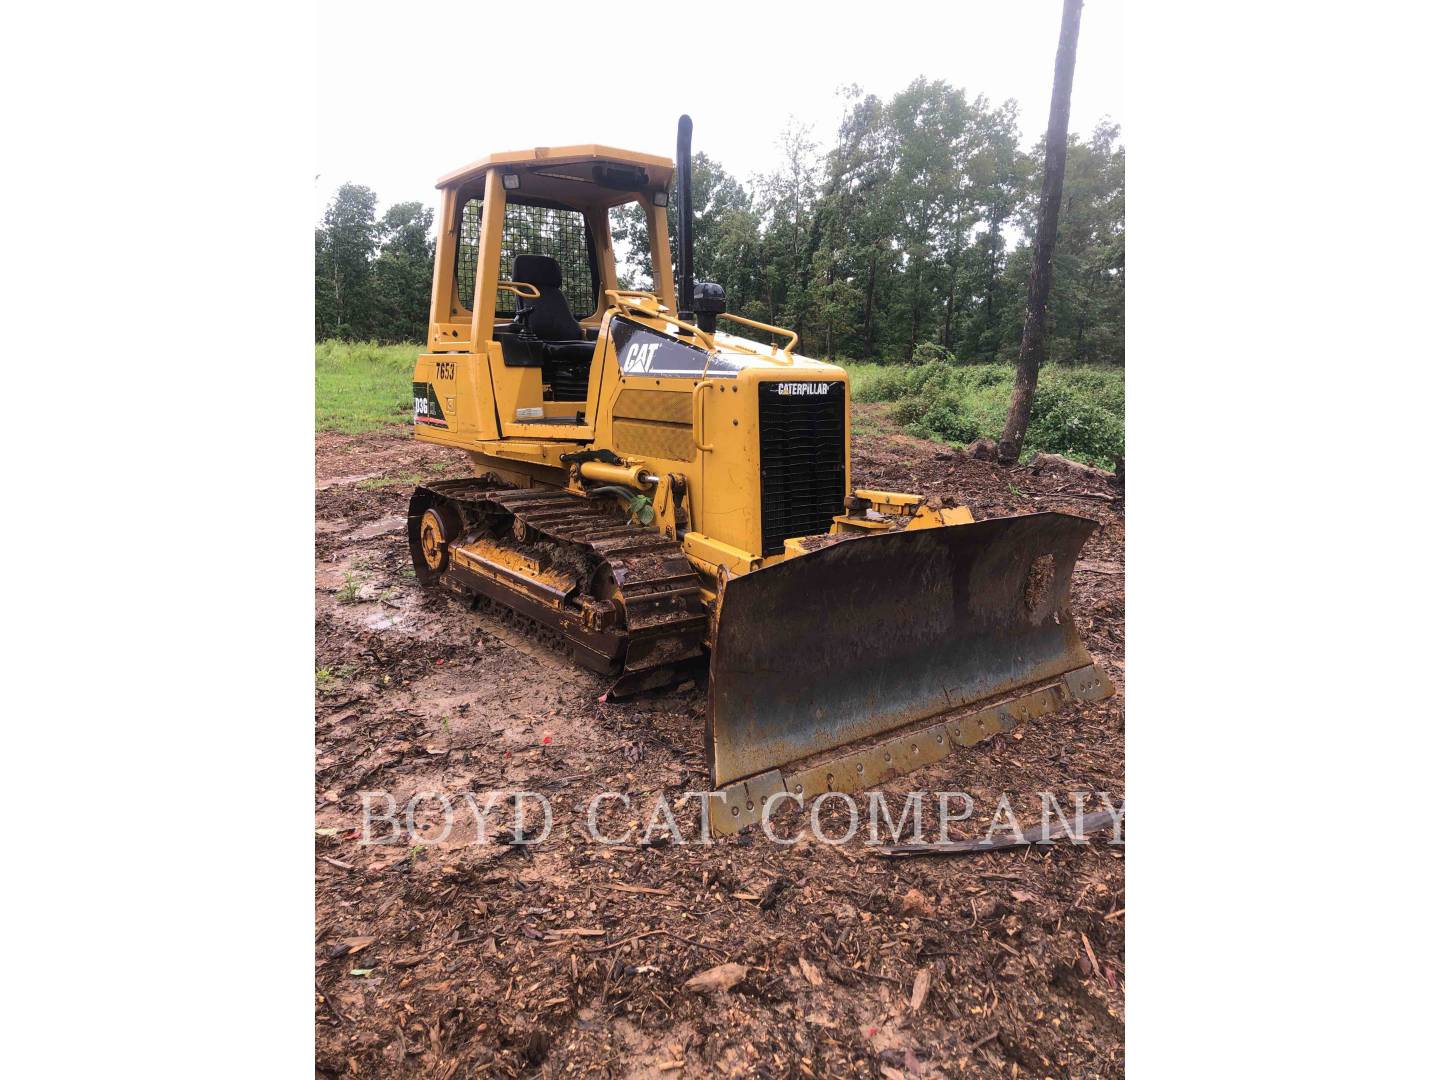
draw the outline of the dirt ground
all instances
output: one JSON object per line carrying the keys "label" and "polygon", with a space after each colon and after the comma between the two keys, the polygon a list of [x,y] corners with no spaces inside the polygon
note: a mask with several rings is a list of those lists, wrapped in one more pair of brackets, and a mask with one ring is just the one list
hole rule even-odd
{"label": "dirt ground", "polygon": [[[414,443],[401,431],[316,437],[316,1065],[320,1076],[892,1077],[1122,1075],[1124,1066],[1124,848],[1098,841],[955,857],[882,859],[868,845],[865,825],[850,843],[777,846],[750,834],[701,845],[694,798],[673,811],[686,842],[596,844],[583,834],[590,799],[603,790],[628,794],[630,809],[606,801],[598,823],[609,836],[643,832],[657,801],[704,788],[702,687],[619,704],[599,701],[606,684],[512,627],[417,590],[404,542],[404,513],[415,481],[467,474],[461,455]],[[1120,691],[1110,700],[1042,718],[886,785],[897,819],[905,791],[963,791],[974,797],[974,817],[951,827],[953,836],[983,836],[1004,794],[1023,827],[1040,820],[1040,792],[1107,792],[1117,807],[1124,797],[1124,493],[1062,472],[999,468],[936,444],[888,433],[855,436],[852,473],[856,486],[920,492],[936,504],[968,504],[979,518],[1057,508],[1100,520],[1075,575],[1072,606],[1089,650]],[[495,803],[485,844],[478,842],[472,813],[458,805],[452,833],[441,843],[361,843],[365,792],[389,792],[400,809],[416,792],[470,793],[482,808],[489,792],[541,792],[555,808],[551,835],[532,847],[510,843],[513,803]],[[728,963],[747,969],[730,990],[686,988],[691,977]],[[417,801],[416,818],[427,841],[442,835],[443,809],[434,798]],[[384,800],[372,795],[373,839],[389,839]],[[867,432],[885,431],[884,406],[861,406]],[[540,831],[538,804],[530,803],[527,836]]]}

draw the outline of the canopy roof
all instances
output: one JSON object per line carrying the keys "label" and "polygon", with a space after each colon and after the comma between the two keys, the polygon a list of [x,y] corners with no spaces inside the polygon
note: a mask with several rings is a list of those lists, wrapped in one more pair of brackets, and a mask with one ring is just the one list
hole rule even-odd
{"label": "canopy roof", "polygon": [[484,174],[496,168],[519,176],[519,194],[527,197],[552,200],[573,205],[612,205],[627,201],[635,196],[667,189],[674,169],[673,163],[667,158],[594,144],[553,148],[544,147],[493,154],[447,174],[439,179],[436,186],[442,189],[454,187],[473,190],[483,187]]}

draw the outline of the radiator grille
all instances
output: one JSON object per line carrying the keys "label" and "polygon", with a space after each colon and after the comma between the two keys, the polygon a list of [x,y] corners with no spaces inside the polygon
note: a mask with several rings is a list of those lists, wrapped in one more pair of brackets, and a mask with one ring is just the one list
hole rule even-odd
{"label": "radiator grille", "polygon": [[759,383],[759,420],[762,553],[768,555],[782,553],[785,539],[828,532],[834,515],[842,513],[845,493],[845,409],[844,382],[799,383],[765,382]]}

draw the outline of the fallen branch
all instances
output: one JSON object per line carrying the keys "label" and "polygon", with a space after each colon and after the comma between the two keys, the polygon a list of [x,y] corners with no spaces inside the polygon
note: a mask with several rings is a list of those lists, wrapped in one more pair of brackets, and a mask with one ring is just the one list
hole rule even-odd
{"label": "fallen branch", "polygon": [[672,895],[663,889],[617,883],[602,883],[599,887],[621,892],[665,896]]}
{"label": "fallen branch", "polygon": [[1102,500],[1108,502],[1116,502],[1116,496],[1094,492],[1073,492],[1063,491],[1049,492],[1031,491],[1017,488],[1016,490],[1029,497],[1044,498],[1088,498]]}
{"label": "fallen branch", "polygon": [[346,1023],[353,1023],[353,1020],[340,1010],[338,1006],[327,992],[321,987],[317,981],[315,985],[316,993],[320,995],[326,1005],[339,1021]]}
{"label": "fallen branch", "polygon": [[[1063,836],[1063,829],[1052,824],[1049,828],[1045,824],[1033,826],[1017,837],[1013,832],[993,839],[980,839],[927,843],[889,844],[873,849],[877,854],[887,857],[906,857],[922,855],[956,855],[975,854],[1029,846],[1047,839],[1054,840],[1057,830]],[[1109,811],[1097,811],[1086,815],[1081,820],[1079,833],[1083,835],[1116,825]]]}

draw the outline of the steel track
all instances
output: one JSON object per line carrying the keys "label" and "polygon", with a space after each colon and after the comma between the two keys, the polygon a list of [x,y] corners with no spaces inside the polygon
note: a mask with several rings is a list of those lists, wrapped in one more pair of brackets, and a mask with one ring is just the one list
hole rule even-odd
{"label": "steel track", "polygon": [[[513,612],[521,625],[554,644],[557,637],[579,664],[618,678],[611,692],[620,695],[666,684],[680,665],[703,655],[710,621],[699,578],[679,544],[650,529],[627,522],[612,504],[552,489],[514,489],[491,477],[436,482],[416,488],[410,504],[407,533],[418,578],[423,585],[443,584],[481,606],[499,605]],[[420,522],[427,509],[449,506],[460,526],[449,546],[462,548],[479,537],[526,553],[545,549],[545,559],[576,572],[581,582],[561,600],[478,574],[448,558],[439,574],[426,563],[419,546]]]}

